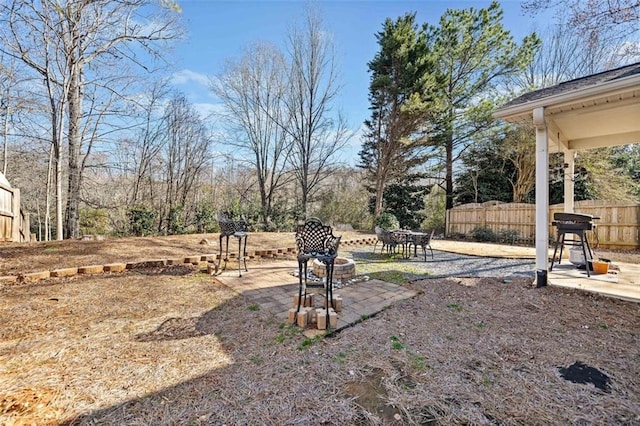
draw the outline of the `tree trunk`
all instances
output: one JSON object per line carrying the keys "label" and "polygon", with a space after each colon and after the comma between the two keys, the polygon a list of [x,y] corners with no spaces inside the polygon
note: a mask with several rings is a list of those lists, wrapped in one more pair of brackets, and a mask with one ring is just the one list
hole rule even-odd
{"label": "tree trunk", "polygon": [[453,121],[448,122],[445,137],[446,161],[446,173],[445,184],[446,200],[445,209],[449,210],[453,208],[453,194],[454,190],[453,185]]}
{"label": "tree trunk", "polygon": [[63,192],[62,188],[63,174],[62,166],[59,155],[59,148],[55,158],[56,180],[56,240],[63,240],[63,211],[62,207],[63,203],[62,196]]}
{"label": "tree trunk", "polygon": [[6,177],[7,171],[7,159],[8,143],[7,139],[9,130],[9,115],[10,111],[9,102],[7,99],[7,95],[5,93],[5,100],[7,103],[5,106],[4,114],[3,133],[3,173]]}
{"label": "tree trunk", "polygon": [[[54,144],[52,143],[50,147],[49,157],[48,161],[47,170],[46,186],[45,197],[45,203],[44,226],[44,241],[48,241],[51,239],[50,224],[51,192],[52,188],[52,177],[54,157]],[[42,236],[40,236],[40,241],[43,240]]]}
{"label": "tree trunk", "polygon": [[81,149],[81,134],[80,129],[81,125],[82,113],[81,74],[82,71],[81,64],[77,63],[70,64],[69,68],[71,72],[70,79],[68,101],[68,143],[69,147],[68,184],[67,202],[65,222],[65,238],[79,238],[79,209],[81,182],[80,153]]}
{"label": "tree trunk", "polygon": [[377,218],[382,212],[383,205],[384,183],[384,179],[376,179],[376,191],[374,209],[374,217]]}

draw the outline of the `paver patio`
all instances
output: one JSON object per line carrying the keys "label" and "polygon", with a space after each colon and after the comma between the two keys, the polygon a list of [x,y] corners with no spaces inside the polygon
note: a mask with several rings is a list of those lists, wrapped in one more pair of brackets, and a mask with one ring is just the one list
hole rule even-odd
{"label": "paver patio", "polygon": [[[277,318],[284,320],[288,319],[288,311],[293,305],[293,299],[298,291],[298,278],[291,274],[299,268],[296,260],[282,260],[269,263],[264,263],[249,265],[249,272],[243,272],[242,278],[238,276],[238,272],[230,267],[215,278],[226,286],[231,288],[257,304],[264,310],[274,313]],[[376,314],[397,301],[413,297],[417,293],[402,286],[374,279],[366,281],[356,282],[335,290],[335,295],[343,298],[343,311],[338,314],[338,324],[336,330],[340,330],[353,324],[362,319]],[[304,333],[313,336],[320,330],[307,329]]]}

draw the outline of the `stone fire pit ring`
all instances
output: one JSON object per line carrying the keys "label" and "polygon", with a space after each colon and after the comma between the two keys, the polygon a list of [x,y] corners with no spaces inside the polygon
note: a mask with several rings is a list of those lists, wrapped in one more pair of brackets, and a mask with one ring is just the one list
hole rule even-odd
{"label": "stone fire pit ring", "polygon": [[[356,273],[355,263],[353,259],[341,257],[335,258],[333,280],[347,280],[355,277]],[[326,274],[326,267],[323,263],[316,259],[314,259],[312,267],[313,274],[318,277],[324,278]]]}

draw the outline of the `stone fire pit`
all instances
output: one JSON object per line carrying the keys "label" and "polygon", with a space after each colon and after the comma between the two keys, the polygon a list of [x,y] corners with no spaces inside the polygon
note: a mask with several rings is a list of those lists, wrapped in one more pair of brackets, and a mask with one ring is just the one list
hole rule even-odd
{"label": "stone fire pit", "polygon": [[[355,277],[356,273],[355,262],[351,259],[340,257],[335,258],[333,278],[335,280],[347,280]],[[314,275],[321,278],[325,277],[326,273],[326,268],[324,264],[318,260],[314,258],[312,269]]]}

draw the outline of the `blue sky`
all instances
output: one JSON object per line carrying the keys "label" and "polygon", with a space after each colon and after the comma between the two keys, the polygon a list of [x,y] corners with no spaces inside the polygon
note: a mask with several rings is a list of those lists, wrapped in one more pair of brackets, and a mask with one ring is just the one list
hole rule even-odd
{"label": "blue sky", "polygon": [[[173,79],[174,86],[185,94],[203,112],[213,109],[216,101],[207,87],[208,77],[219,73],[227,59],[239,57],[244,47],[257,40],[269,41],[283,48],[288,28],[303,17],[306,4],[303,0],[278,1],[274,0],[253,1],[181,0],[182,12],[188,38],[176,46],[174,56],[176,72]],[[395,18],[409,12],[417,12],[417,22],[436,24],[447,8],[487,7],[491,1],[436,1],[327,0],[315,2],[323,16],[325,29],[333,35],[335,44],[339,70],[342,76],[343,90],[336,106],[343,110],[353,130],[357,130],[369,115],[367,98],[369,79],[367,64],[378,50],[375,36],[387,17]],[[522,16],[520,1],[503,1],[504,18],[503,24],[519,41],[529,32],[546,26],[541,17]],[[344,155],[351,158],[359,150],[360,141],[358,136],[351,141],[352,149]]]}

